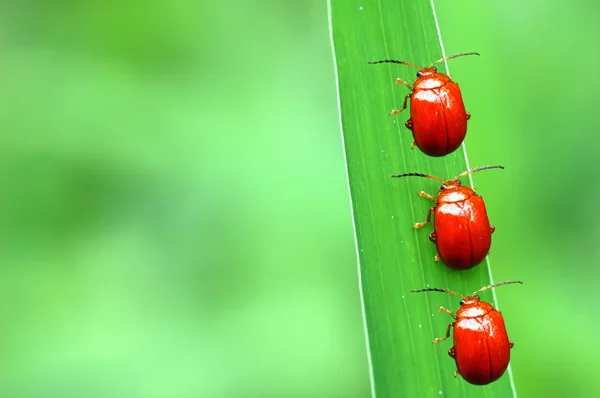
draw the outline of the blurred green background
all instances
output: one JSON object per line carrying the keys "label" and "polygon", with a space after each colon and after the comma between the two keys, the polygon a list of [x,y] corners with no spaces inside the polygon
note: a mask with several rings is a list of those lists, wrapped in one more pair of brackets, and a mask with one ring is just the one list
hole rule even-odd
{"label": "blurred green background", "polygon": [[[370,391],[359,299],[355,253],[338,120],[333,67],[325,1],[284,2],[271,0],[208,2],[184,0],[5,2],[0,5],[0,128],[0,181],[4,187],[0,208],[0,320],[0,397],[190,398],[195,397],[368,397]],[[600,84],[594,69],[600,58],[600,8],[596,2],[584,0],[478,2],[438,0],[437,9],[447,54],[479,50],[481,58],[451,61],[450,69],[462,88],[471,119],[466,142],[472,166],[499,162],[507,167],[501,178],[477,178],[477,189],[485,194],[491,221],[497,226],[491,257],[495,280],[520,279],[527,283],[520,289],[497,289],[502,311],[512,313],[509,335],[515,342],[512,364],[520,397],[555,396],[585,397],[600,396],[599,351],[600,212],[595,209],[599,149],[596,94]]]}

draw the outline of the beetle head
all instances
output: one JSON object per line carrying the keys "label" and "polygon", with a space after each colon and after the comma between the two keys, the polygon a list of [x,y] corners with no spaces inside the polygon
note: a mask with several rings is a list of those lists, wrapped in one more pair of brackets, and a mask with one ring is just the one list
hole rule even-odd
{"label": "beetle head", "polygon": [[418,78],[429,78],[437,74],[437,68],[435,67],[430,67],[426,68],[423,68],[418,71],[416,75],[417,75]]}
{"label": "beetle head", "polygon": [[476,296],[468,296],[459,301],[461,306],[466,305],[471,305],[476,304],[480,302],[480,296],[478,295],[474,295]]}
{"label": "beetle head", "polygon": [[455,189],[460,187],[461,186],[461,182],[458,180],[449,180],[440,186],[440,191]]}

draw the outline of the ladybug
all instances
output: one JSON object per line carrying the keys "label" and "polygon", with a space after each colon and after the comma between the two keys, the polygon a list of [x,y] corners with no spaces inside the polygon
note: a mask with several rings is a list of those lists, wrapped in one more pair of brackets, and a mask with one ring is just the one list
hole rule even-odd
{"label": "ladybug", "polygon": [[455,372],[455,377],[459,374],[468,382],[475,385],[486,385],[500,378],[507,368],[510,360],[510,349],[514,348],[514,343],[508,339],[504,321],[502,314],[489,303],[481,301],[477,293],[488,289],[507,284],[522,283],[521,281],[504,281],[481,288],[469,296],[464,296],[453,291],[436,288],[429,288],[410,291],[415,292],[435,291],[461,296],[460,307],[455,314],[441,306],[439,310],[452,316],[456,321],[449,324],[444,338],[436,338],[432,343],[438,343],[449,338],[450,330],[454,326],[453,341],[454,345],[448,352],[450,356],[455,359],[457,368]]}
{"label": "ladybug", "polygon": [[466,112],[460,89],[457,83],[453,82],[448,75],[437,71],[433,65],[457,57],[469,55],[480,55],[475,52],[466,52],[444,57],[424,68],[405,61],[391,60],[385,60],[370,62],[368,64],[389,63],[395,63],[414,67],[420,69],[417,73],[417,78],[412,86],[399,78],[395,81],[406,86],[413,92],[405,96],[403,107],[399,110],[394,110],[389,114],[396,115],[406,109],[408,99],[411,98],[410,116],[405,126],[412,131],[414,140],[412,146],[417,146],[421,151],[430,156],[437,157],[444,156],[455,151],[461,144],[465,137],[467,129],[467,122],[471,115]]}
{"label": "ladybug", "polygon": [[391,175],[392,178],[415,176],[443,181],[436,201],[432,196],[422,191],[418,193],[422,197],[430,199],[435,205],[428,210],[426,221],[421,223],[416,223],[413,228],[418,229],[428,224],[431,219],[431,213],[434,212],[434,231],[430,234],[429,239],[436,244],[438,255],[434,256],[436,261],[442,260],[450,269],[461,270],[470,269],[483,261],[489,252],[491,245],[491,236],[495,229],[489,222],[483,198],[475,193],[473,189],[462,185],[458,178],[476,172],[487,169],[498,168],[504,169],[504,166],[484,166],[463,172],[450,180],[419,173],[411,173],[395,175]]}

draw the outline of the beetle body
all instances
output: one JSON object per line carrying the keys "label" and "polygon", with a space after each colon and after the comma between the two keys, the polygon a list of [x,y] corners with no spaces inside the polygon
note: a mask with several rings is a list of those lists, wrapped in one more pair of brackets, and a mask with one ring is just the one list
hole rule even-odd
{"label": "beetle body", "polygon": [[508,338],[503,317],[491,304],[482,301],[476,296],[468,296],[456,313],[453,337],[454,345],[449,351],[449,355],[455,359],[458,372],[465,380],[472,384],[479,385],[489,384],[501,377],[507,368],[510,360],[510,349],[515,345]]}
{"label": "beetle body", "polygon": [[417,78],[412,86],[398,77],[395,82],[406,85],[412,92],[405,97],[402,109],[391,111],[392,116],[406,110],[408,98],[410,101],[410,117],[406,123],[406,127],[412,131],[415,145],[424,153],[430,156],[437,157],[444,156],[455,151],[462,143],[467,133],[467,122],[471,115],[466,112],[460,88],[457,83],[453,82],[448,75],[437,71],[433,65],[456,57],[468,55],[480,55],[473,52],[452,55],[441,59],[424,68],[404,61],[388,60],[369,62],[370,64],[385,63],[397,63],[418,68]]}
{"label": "beetle body", "polygon": [[450,268],[460,270],[472,268],[482,262],[489,252],[491,245],[491,236],[495,229],[489,222],[484,201],[481,196],[477,195],[471,188],[461,185],[460,181],[449,181],[443,185],[443,189],[439,194],[434,209],[434,231],[430,236],[430,240],[435,243],[440,258]]}
{"label": "beetle body", "polygon": [[506,370],[510,361],[510,350],[514,347],[514,343],[509,340],[502,314],[489,303],[481,301],[477,293],[490,288],[502,285],[515,283],[523,284],[519,281],[505,281],[482,288],[470,296],[464,296],[452,291],[435,288],[428,288],[412,292],[436,291],[447,293],[462,297],[456,316],[450,311],[442,307],[438,310],[449,313],[456,321],[449,324],[444,338],[436,338],[433,343],[438,343],[448,338],[453,327],[453,346],[448,353],[455,360],[457,368],[455,376],[459,374],[468,382],[475,385],[486,385],[500,378]]}
{"label": "beetle body", "polygon": [[482,197],[476,194],[473,189],[462,185],[458,178],[481,170],[493,168],[503,168],[503,166],[484,166],[471,170],[469,170],[450,180],[446,180],[421,173],[410,173],[390,176],[394,178],[410,176],[416,176],[439,180],[443,182],[440,188],[440,192],[436,199],[424,192],[419,192],[420,196],[430,199],[435,204],[428,211],[426,221],[421,223],[416,223],[413,228],[420,229],[431,221],[432,212],[434,216],[434,230],[429,237],[436,246],[438,254],[435,261],[441,259],[449,268],[457,270],[467,270],[477,265],[483,261],[489,252],[491,245],[491,237],[496,228],[490,225],[485,204]]}
{"label": "beetle body", "polygon": [[466,136],[467,128],[467,121],[470,117],[465,108],[459,86],[443,73],[437,72],[435,68],[427,68],[420,71],[420,75],[414,83],[413,92],[410,96],[410,113],[411,117],[406,123],[407,128],[411,129],[416,146],[427,155],[437,157],[444,156],[455,151],[461,144]]}

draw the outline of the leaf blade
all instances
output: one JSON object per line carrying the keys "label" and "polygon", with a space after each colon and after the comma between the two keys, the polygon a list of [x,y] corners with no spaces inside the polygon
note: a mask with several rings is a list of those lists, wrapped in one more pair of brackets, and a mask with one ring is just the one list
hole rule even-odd
{"label": "leaf blade", "polygon": [[437,190],[430,180],[416,179],[389,180],[389,173],[425,172],[447,179],[467,169],[466,150],[459,150],[441,159],[428,157],[417,150],[409,149],[412,138],[402,124],[408,116],[406,111],[396,118],[385,115],[393,106],[397,107],[408,92],[404,86],[393,83],[396,76],[410,82],[414,69],[393,64],[367,65],[367,61],[398,58],[418,64],[427,64],[441,57],[441,47],[432,3],[415,0],[401,2],[382,0],[364,5],[358,1],[330,0],[330,26],[335,57],[343,139],[352,204],[359,265],[360,279],[367,333],[373,388],[377,396],[469,396],[502,397],[514,395],[508,374],[489,386],[477,387],[453,378],[454,362],[446,353],[451,338],[445,346],[431,344],[431,340],[444,334],[447,324],[453,319],[436,312],[439,305],[454,310],[459,305],[452,296],[423,294],[419,296],[410,294],[409,290],[432,286],[469,293],[491,282],[491,275],[485,263],[465,272],[453,271],[440,264],[434,264],[435,246],[429,243],[426,231],[413,231],[410,226],[424,218],[430,204],[415,194],[422,189],[434,195]]}

